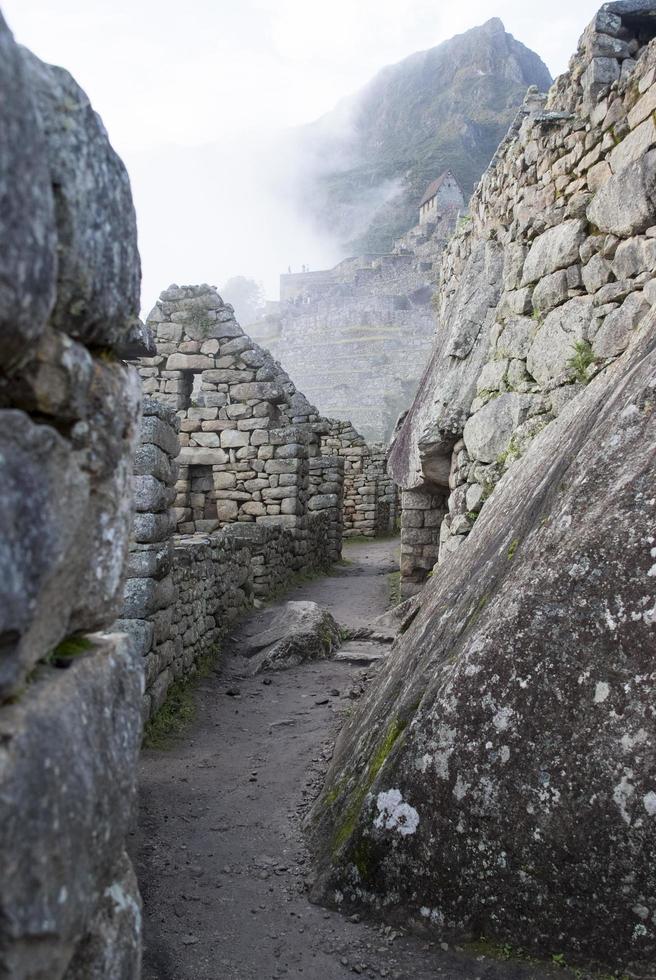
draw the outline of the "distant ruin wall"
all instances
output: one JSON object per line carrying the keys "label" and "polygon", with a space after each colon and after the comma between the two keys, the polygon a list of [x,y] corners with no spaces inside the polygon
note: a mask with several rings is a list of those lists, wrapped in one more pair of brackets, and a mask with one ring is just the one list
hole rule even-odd
{"label": "distant ruin wall", "polygon": [[434,322],[431,300],[438,283],[439,257],[456,223],[457,211],[448,207],[427,224],[418,225],[396,242],[394,251],[386,255],[361,256],[345,260],[332,270],[281,276],[281,302],[277,314],[249,329],[280,359],[300,387],[325,416],[351,422],[369,443],[388,442],[400,413],[408,407],[432,349]]}
{"label": "distant ruin wall", "polygon": [[345,537],[363,536],[372,537],[391,534],[397,529],[400,506],[398,491],[394,483],[387,473],[387,449],[382,446],[369,446],[349,421],[328,420],[329,430],[322,438],[321,453],[329,457],[333,455],[343,460],[344,473],[343,492],[343,533]]}
{"label": "distant ruin wall", "polygon": [[141,922],[139,890],[124,845],[132,819],[141,728],[143,664],[127,636],[109,630],[120,604],[132,513],[131,474],[140,402],[139,376],[121,360],[139,351],[139,261],[134,214],[127,175],[87,97],[65,70],[46,65],[15,44],[0,14],[0,191],[0,528],[0,908],[0,975],[15,980],[40,977],[50,980],[135,980],[140,976]]}

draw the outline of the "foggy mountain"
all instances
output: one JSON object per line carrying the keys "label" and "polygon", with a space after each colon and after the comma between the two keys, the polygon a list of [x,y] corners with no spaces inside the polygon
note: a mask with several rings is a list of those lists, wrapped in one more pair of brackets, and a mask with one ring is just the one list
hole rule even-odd
{"label": "foggy mountain", "polygon": [[380,71],[360,92],[340,102],[332,112],[293,133],[296,158],[305,161],[294,182],[293,199],[299,211],[310,214],[320,231],[331,236],[350,252],[388,251],[392,241],[415,223],[417,203],[427,184],[444,170],[452,169],[468,197],[501,141],[529,85],[545,90],[551,85],[550,73],[539,56],[508,34],[499,18],[494,18],[427,51],[418,52]]}

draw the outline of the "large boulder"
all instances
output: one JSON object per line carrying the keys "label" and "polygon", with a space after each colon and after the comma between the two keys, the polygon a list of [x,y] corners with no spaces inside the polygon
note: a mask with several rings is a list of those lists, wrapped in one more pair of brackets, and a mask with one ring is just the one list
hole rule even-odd
{"label": "large boulder", "polygon": [[448,481],[449,465],[440,467],[440,461],[449,456],[453,446],[460,436],[476,393],[476,383],[489,351],[490,330],[501,289],[503,251],[497,242],[491,240],[475,243],[466,262],[459,284],[441,312],[438,343],[418,388],[414,401],[393,442],[388,463],[388,471],[396,483],[406,489],[413,489],[435,480],[435,474],[444,469]]}
{"label": "large boulder", "polygon": [[21,53],[0,12],[0,130],[2,134],[0,145],[0,241],[6,243],[0,252],[0,362],[5,369],[17,364],[43,331],[55,301],[57,261],[54,201],[47,162],[45,137],[39,125],[28,73]]}
{"label": "large boulder", "polygon": [[43,63],[26,49],[22,49],[23,71],[32,93],[45,143],[45,155],[41,146],[40,164],[47,167],[55,201],[58,264],[57,295],[51,321],[53,325],[90,345],[119,349],[132,339],[140,304],[140,262],[137,244],[136,218],[126,168],[112,148],[102,122],[91,106],[87,96],[66,70]]}
{"label": "large boulder", "polygon": [[656,637],[656,410],[656,316],[652,314],[633,337],[632,346],[573,400],[501,480],[457,555],[426,584],[418,615],[398,642],[357,711],[341,733],[323,793],[313,808],[309,824],[317,865],[314,898],[343,908],[364,907],[460,936],[488,936],[548,954],[556,952],[645,970],[656,958],[656,735],[654,646]]}
{"label": "large boulder", "polygon": [[[140,397],[137,372],[119,363],[93,363],[84,349],[67,338],[58,356],[42,363],[37,354],[14,377],[16,388],[9,388],[9,397],[23,409],[0,409],[0,525],[3,529],[0,545],[0,695],[7,696],[20,684],[33,665],[70,633],[103,627],[117,615],[122,598],[122,581],[133,517],[131,475]],[[69,423],[73,437],[70,441],[43,420],[50,414]]]}
{"label": "large boulder", "polygon": [[233,641],[236,654],[248,658],[251,671],[257,673],[269,669],[276,670],[289,668],[308,660],[326,659],[341,644],[341,635],[339,626],[328,612],[312,601],[289,601],[281,605],[263,610],[250,617],[239,630]]}

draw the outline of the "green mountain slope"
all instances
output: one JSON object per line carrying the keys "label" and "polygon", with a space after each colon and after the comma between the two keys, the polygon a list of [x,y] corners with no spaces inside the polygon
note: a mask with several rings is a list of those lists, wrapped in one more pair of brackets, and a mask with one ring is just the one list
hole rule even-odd
{"label": "green mountain slope", "polygon": [[393,239],[416,223],[417,204],[428,182],[445,170],[451,168],[468,195],[488,164],[522,100],[529,84],[544,90],[552,83],[549,71],[538,56],[507,33],[500,19],[494,18],[482,25],[382,70],[362,91],[343,101],[333,111],[295,134],[301,151],[310,162],[305,179],[298,186],[299,203],[313,212],[319,227],[337,237],[351,252],[388,251]]}

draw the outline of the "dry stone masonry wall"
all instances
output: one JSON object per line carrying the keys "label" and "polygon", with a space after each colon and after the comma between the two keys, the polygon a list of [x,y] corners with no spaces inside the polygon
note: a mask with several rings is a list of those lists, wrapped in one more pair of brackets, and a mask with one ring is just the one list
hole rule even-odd
{"label": "dry stone masonry wall", "polygon": [[321,437],[329,428],[270,355],[247,337],[213,287],[175,287],[166,290],[148,320],[156,341],[150,355],[137,361],[146,393],[134,474],[135,514],[123,608],[116,627],[129,633],[144,662],[146,682],[143,717],[149,721],[163,704],[172,684],[195,672],[201,659],[216,655],[235,620],[257,601],[267,599],[285,589],[295,573],[326,569],[342,555],[344,457],[319,454]]}
{"label": "dry stone masonry wall", "polygon": [[343,493],[343,532],[345,537],[363,536],[370,537],[391,534],[396,531],[399,511],[399,498],[396,486],[387,473],[387,448],[381,445],[368,446],[364,439],[354,428],[350,422],[330,419],[328,423],[328,430],[321,440],[321,454],[335,454],[341,459],[344,470]]}
{"label": "dry stone masonry wall", "polygon": [[369,443],[388,442],[399,414],[408,407],[431,349],[435,324],[431,302],[437,283],[440,255],[456,224],[458,211],[466,203],[454,178],[449,177],[431,199],[431,208],[423,220],[397,241],[391,254],[359,256],[342,261],[334,269],[281,276],[281,304],[269,304],[268,320],[251,328],[284,364],[301,387],[326,415],[352,422]]}
{"label": "dry stone masonry wall", "polygon": [[140,274],[135,219],[127,175],[86,95],[65,70],[46,65],[16,45],[0,14],[0,329],[1,341],[0,380],[0,656],[0,976],[20,980],[88,980],[93,977],[133,980],[140,975],[140,899],[133,871],[125,852],[125,837],[132,819],[137,755],[141,736],[142,661],[127,636],[108,630],[119,609],[132,515],[131,471],[138,427],[140,392],[138,374],[121,359],[143,351],[144,330],[138,319]]}
{"label": "dry stone masonry wall", "polygon": [[[437,347],[427,379],[392,450],[391,472],[403,487],[423,490],[448,511],[440,531],[440,561],[461,546],[499,478],[519,459],[535,436],[557,416],[591,378],[621,353],[656,298],[656,225],[653,219],[651,171],[656,150],[656,128],[653,119],[655,51],[649,40],[653,29],[647,7],[620,14],[607,5],[585,32],[567,75],[560,78],[546,97],[531,91],[516,121],[472,198],[469,222],[457,232],[444,255],[439,300]],[[422,572],[408,566],[408,591]]]}
{"label": "dry stone masonry wall", "polygon": [[656,961],[655,594],[656,335],[654,242],[656,234],[656,4],[649,0],[606,3],[585,32],[568,71],[543,98],[533,91],[472,198],[471,217],[444,254],[437,347],[414,404],[397,434],[389,469],[406,492],[428,494],[422,516],[447,511],[441,525],[441,561],[413,604],[414,617],[340,736],[326,785],[310,819],[317,866],[314,896],[343,909],[363,907],[445,937],[480,937],[648,978]]}

